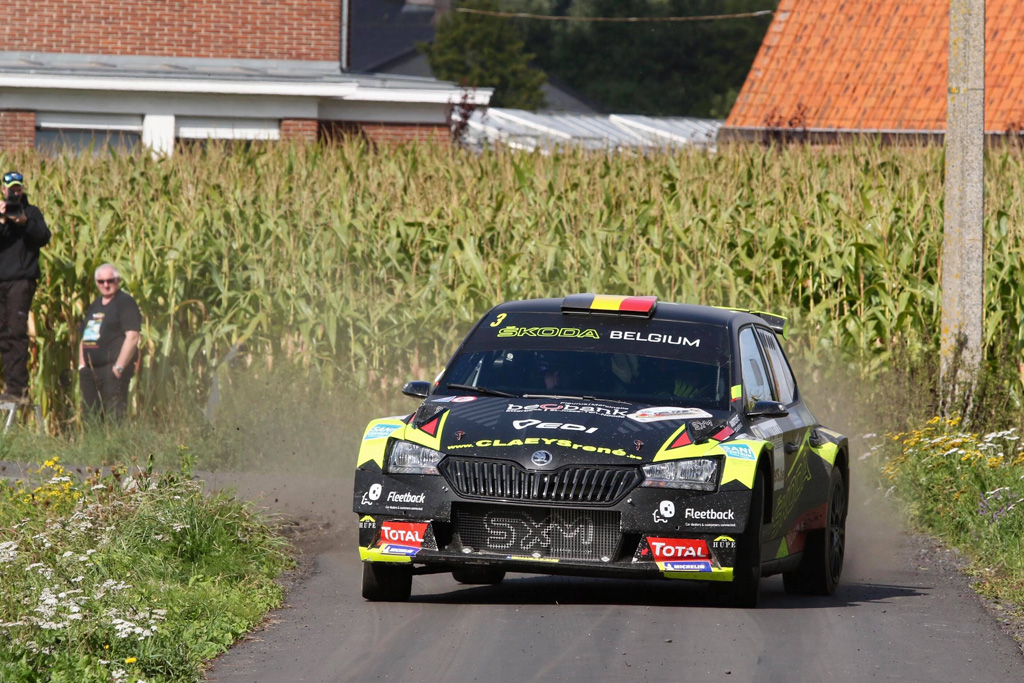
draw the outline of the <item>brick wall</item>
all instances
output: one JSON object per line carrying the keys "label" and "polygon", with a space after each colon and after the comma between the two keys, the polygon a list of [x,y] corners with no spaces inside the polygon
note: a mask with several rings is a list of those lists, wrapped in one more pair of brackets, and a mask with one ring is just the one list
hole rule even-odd
{"label": "brick wall", "polygon": [[30,111],[0,111],[0,149],[15,149],[35,146],[35,113]]}
{"label": "brick wall", "polygon": [[56,53],[86,53],[213,58],[336,61],[340,60],[340,0],[118,0],[114,2],[97,2],[93,0],[8,0],[4,5],[3,50]]}
{"label": "brick wall", "polygon": [[449,131],[445,125],[359,122],[322,122],[321,127],[321,137],[330,138],[356,135],[365,137],[369,142],[377,144],[393,144],[411,142],[424,142],[447,143],[449,139]]}
{"label": "brick wall", "polygon": [[314,119],[282,119],[280,124],[281,128],[281,140],[291,140],[315,142],[318,138],[318,121]]}

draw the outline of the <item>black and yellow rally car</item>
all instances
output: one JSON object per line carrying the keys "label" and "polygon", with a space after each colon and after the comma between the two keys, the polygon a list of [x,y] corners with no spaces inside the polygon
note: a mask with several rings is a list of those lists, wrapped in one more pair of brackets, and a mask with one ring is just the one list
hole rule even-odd
{"label": "black and yellow rally car", "polygon": [[761,577],[782,572],[786,591],[832,594],[843,569],[849,478],[848,439],[819,425],[804,402],[779,341],[785,320],[770,314],[660,302],[656,298],[580,294],[564,298],[507,302],[494,308],[471,330],[435,382],[409,381],[403,393],[425,399],[413,415],[372,420],[363,434],[354,481],[354,511],[358,514],[363,596],[369,600],[408,600],[414,574],[449,572],[461,583],[498,584],[508,572],[710,581],[736,605],[756,606]]}

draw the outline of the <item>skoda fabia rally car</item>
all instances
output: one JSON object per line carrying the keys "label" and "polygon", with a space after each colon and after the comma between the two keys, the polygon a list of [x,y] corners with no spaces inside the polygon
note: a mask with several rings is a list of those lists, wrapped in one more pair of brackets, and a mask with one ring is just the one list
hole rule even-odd
{"label": "skoda fabia rally car", "polygon": [[495,307],[475,325],[434,383],[410,381],[402,391],[425,400],[411,416],[372,420],[363,435],[354,482],[354,511],[358,514],[363,596],[369,600],[402,601],[410,596],[413,574],[449,572],[461,583],[495,584],[509,572],[707,581],[735,605],[756,606],[761,577],[782,572],[786,591],[831,595],[839,581],[844,559],[849,476],[848,439],[821,426],[804,403],[779,340],[785,320],[769,314],[660,302],[655,298],[581,294],[564,298],[510,302]]}

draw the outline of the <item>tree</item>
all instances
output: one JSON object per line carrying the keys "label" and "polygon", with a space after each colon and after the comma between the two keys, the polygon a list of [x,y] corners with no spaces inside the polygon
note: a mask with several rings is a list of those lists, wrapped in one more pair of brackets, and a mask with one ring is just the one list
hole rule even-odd
{"label": "tree", "polygon": [[[491,101],[492,106],[535,110],[544,105],[544,97],[541,87],[547,80],[545,73],[529,66],[535,55],[526,52],[524,43],[518,31],[506,19],[453,12],[444,15],[439,21],[433,44],[422,44],[418,47],[426,54],[433,72],[438,78],[455,82],[468,87],[492,87],[494,91]],[[493,0],[467,0],[462,7],[495,11],[499,9]]]}

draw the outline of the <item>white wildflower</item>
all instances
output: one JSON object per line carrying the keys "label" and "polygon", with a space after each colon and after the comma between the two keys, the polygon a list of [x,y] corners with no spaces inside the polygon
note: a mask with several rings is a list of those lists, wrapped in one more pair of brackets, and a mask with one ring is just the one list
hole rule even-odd
{"label": "white wildflower", "polygon": [[0,564],[14,562],[17,558],[18,553],[17,550],[17,541],[6,541],[0,544]]}

